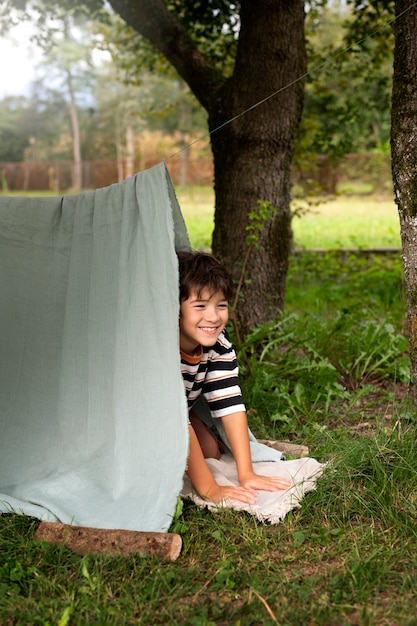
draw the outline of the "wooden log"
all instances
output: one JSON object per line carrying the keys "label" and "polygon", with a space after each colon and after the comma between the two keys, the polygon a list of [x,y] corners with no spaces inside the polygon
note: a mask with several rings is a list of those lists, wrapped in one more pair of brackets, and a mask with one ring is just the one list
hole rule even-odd
{"label": "wooden log", "polygon": [[75,552],[81,554],[105,554],[119,556],[125,556],[136,552],[142,556],[153,556],[170,560],[176,560],[180,554],[182,543],[180,535],[174,533],[148,532],[119,529],[106,529],[74,526],[52,522],[41,522],[35,533],[35,539],[57,544],[64,545]]}
{"label": "wooden log", "polygon": [[306,446],[295,444],[289,442],[273,440],[259,440],[259,442],[264,444],[281,452],[289,454],[296,458],[300,458],[305,457],[309,455],[309,448]]}

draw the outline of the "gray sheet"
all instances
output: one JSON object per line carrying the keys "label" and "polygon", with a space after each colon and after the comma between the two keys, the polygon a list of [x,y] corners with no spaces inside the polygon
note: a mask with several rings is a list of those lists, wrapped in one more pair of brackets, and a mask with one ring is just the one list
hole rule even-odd
{"label": "gray sheet", "polygon": [[53,198],[0,198],[0,512],[12,510],[43,519],[93,527],[159,531],[168,529],[181,488],[188,447],[187,412],[180,369],[178,338],[178,286],[176,249],[190,248],[186,230],[164,162],[119,184],[78,195]]}

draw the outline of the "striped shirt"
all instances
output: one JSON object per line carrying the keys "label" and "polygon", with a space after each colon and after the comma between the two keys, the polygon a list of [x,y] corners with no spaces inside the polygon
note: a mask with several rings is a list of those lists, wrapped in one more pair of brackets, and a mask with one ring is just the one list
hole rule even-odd
{"label": "striped shirt", "polygon": [[241,391],[238,380],[238,368],[236,354],[226,332],[223,331],[214,346],[206,347],[201,347],[199,354],[194,356],[189,355],[181,351],[181,368],[189,409],[191,409],[198,397],[203,394],[208,404],[213,418],[219,418],[240,411],[245,411]]}

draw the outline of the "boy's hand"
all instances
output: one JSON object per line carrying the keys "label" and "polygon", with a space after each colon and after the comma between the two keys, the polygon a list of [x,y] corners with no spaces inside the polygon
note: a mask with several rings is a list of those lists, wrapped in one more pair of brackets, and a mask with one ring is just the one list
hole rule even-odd
{"label": "boy's hand", "polygon": [[273,492],[288,489],[294,484],[287,478],[265,476],[256,474],[257,473],[252,472],[243,477],[240,478],[240,485],[248,489]]}
{"label": "boy's hand", "polygon": [[250,450],[247,420],[245,412],[237,412],[221,418],[225,429],[227,437],[231,445],[233,455],[235,459],[237,466],[240,484],[243,487],[256,490],[273,492],[287,489],[293,485],[292,481],[285,478],[271,477],[256,474],[253,469]]}
{"label": "boy's hand", "polygon": [[205,495],[202,495],[203,499],[209,500],[219,504],[228,500],[233,500],[250,504],[255,504],[258,491],[263,491],[274,492],[288,489],[294,484],[287,478],[263,476],[253,473],[243,478],[240,482],[240,486],[236,487],[225,486],[221,486],[214,482]]}
{"label": "boy's hand", "polygon": [[203,499],[212,501],[217,504],[220,504],[228,500],[232,500],[241,502],[251,505],[256,503],[257,492],[254,488],[239,486],[235,487],[229,486],[221,486],[214,482],[208,490],[206,494],[200,494]]}
{"label": "boy's hand", "polygon": [[194,487],[201,497],[218,504],[228,500],[233,500],[249,504],[255,504],[257,493],[255,489],[250,486],[221,486],[216,482],[212,473],[204,458],[202,451],[193,427],[189,425],[190,443],[190,449],[188,459],[188,464],[187,473]]}

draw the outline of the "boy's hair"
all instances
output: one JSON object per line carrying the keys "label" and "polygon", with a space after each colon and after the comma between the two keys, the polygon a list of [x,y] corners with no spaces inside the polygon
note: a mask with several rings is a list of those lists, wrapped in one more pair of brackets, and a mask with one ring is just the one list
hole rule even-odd
{"label": "boy's hair", "polygon": [[196,251],[189,252],[180,250],[177,254],[179,261],[180,287],[180,302],[189,298],[193,292],[199,297],[204,289],[208,289],[211,295],[220,291],[226,300],[230,300],[232,295],[232,286],[231,281],[226,271],[220,263],[212,255]]}

